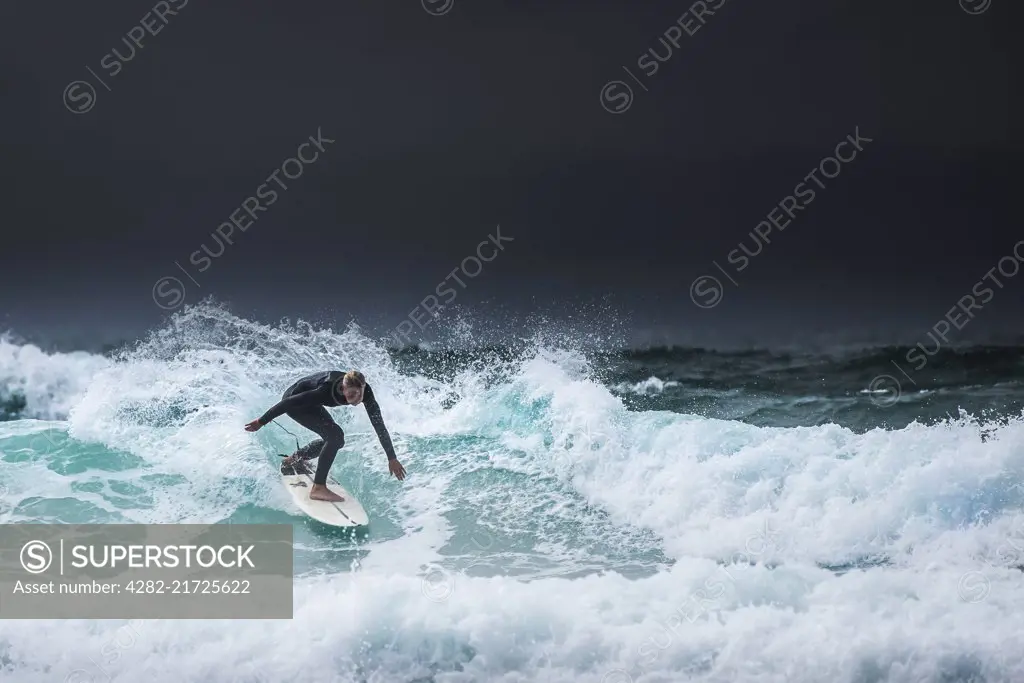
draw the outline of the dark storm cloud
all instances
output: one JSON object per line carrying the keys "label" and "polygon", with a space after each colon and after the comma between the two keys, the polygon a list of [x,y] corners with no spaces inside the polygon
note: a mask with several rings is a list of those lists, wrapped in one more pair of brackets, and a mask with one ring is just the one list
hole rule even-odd
{"label": "dark storm cloud", "polygon": [[[396,2],[357,5],[320,2],[298,5],[169,1],[70,5],[57,12],[43,4],[4,5],[1,51],[6,65],[4,246],[0,259],[5,285],[4,310],[14,327],[80,319],[83,329],[153,325],[179,285],[186,303],[213,294],[248,315],[380,319],[382,333],[403,321],[496,224],[516,238],[515,248],[467,286],[459,301],[528,311],[543,302],[613,298],[648,330],[788,328],[826,315],[852,325],[942,314],[930,307],[977,279],[977,270],[1015,242],[1011,174],[1021,147],[1020,127],[1010,116],[1012,30],[1007,2],[869,3],[807,1],[784,7],[724,0],[676,3]],[[763,228],[773,207],[856,126],[874,142],[785,229],[776,226],[730,295],[711,311],[694,306],[690,284]],[[320,129],[334,143],[268,206],[258,190],[312,132]]]}

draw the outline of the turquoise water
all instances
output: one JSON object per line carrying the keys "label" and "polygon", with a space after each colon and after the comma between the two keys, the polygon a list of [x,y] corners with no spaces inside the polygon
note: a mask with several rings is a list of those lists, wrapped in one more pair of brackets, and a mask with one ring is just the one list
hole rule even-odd
{"label": "turquoise water", "polygon": [[[304,326],[261,326],[208,307],[192,309],[118,357],[50,354],[0,341],[0,367],[20,382],[33,417],[0,422],[0,519],[5,523],[271,523],[292,525],[296,542],[293,620],[0,621],[0,670],[15,681],[433,681],[589,681],[604,683],[679,681],[1011,681],[1024,679],[1024,589],[1019,565],[1024,548],[1024,423],[1018,415],[989,423],[966,414],[937,423],[855,430],[836,424],[773,427],[665,410],[630,410],[573,344],[538,343],[522,354],[412,371],[354,328],[340,334]],[[347,438],[331,473],[362,502],[372,520],[368,530],[356,536],[320,525],[295,510],[278,477],[278,454],[294,451],[295,439],[276,425],[248,434],[241,426],[266,410],[298,375],[329,368],[361,368],[372,384],[409,477],[402,483],[388,476],[385,457],[361,407],[332,409]],[[280,424],[306,441],[315,437],[283,417]]]}

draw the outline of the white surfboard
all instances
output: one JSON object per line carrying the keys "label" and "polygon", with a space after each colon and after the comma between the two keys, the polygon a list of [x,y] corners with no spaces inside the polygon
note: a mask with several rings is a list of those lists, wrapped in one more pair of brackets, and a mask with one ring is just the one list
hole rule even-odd
{"label": "white surfboard", "polygon": [[338,483],[328,477],[327,488],[344,498],[344,502],[334,502],[311,500],[308,493],[314,482],[313,477],[314,473],[306,462],[300,461],[291,466],[281,466],[281,475],[284,486],[290,493],[297,506],[306,514],[320,522],[333,526],[349,528],[368,525],[369,521],[367,514],[356,498]]}

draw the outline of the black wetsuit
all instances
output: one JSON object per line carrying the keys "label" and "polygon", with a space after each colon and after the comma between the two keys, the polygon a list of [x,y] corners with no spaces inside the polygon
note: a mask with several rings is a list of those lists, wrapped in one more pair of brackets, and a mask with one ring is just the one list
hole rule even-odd
{"label": "black wetsuit", "polygon": [[[314,374],[300,379],[285,391],[281,400],[257,420],[262,425],[266,425],[280,415],[286,414],[301,425],[317,433],[322,439],[313,442],[302,448],[296,455],[301,458],[319,457],[314,480],[315,484],[326,484],[327,474],[339,450],[344,444],[344,432],[326,411],[325,406],[333,407],[348,405],[342,390],[342,380],[345,373],[338,371],[327,371]],[[384,424],[381,412],[370,385],[366,383],[363,394],[363,402],[372,425],[389,460],[397,459],[390,436]],[[313,452],[319,446],[319,455]]]}

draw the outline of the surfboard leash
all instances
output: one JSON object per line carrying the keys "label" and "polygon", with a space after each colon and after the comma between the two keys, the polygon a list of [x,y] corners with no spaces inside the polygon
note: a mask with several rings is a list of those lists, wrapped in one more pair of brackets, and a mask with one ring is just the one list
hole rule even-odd
{"label": "surfboard leash", "polygon": [[299,451],[301,448],[300,443],[296,435],[291,432],[276,422],[272,423],[294,437],[296,441],[296,451]]}

